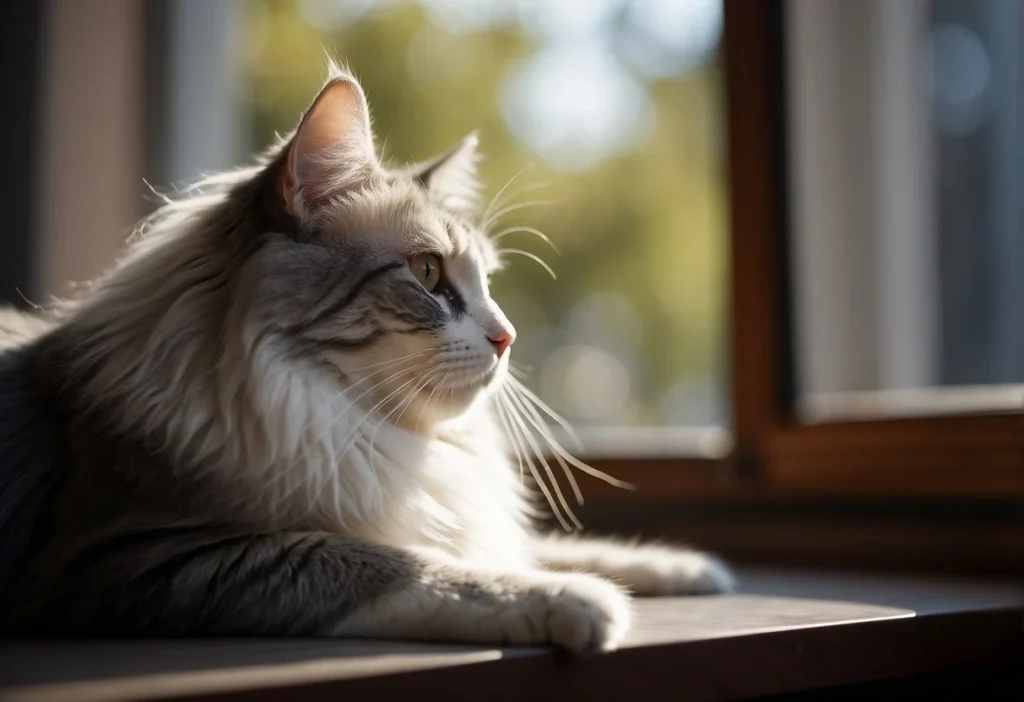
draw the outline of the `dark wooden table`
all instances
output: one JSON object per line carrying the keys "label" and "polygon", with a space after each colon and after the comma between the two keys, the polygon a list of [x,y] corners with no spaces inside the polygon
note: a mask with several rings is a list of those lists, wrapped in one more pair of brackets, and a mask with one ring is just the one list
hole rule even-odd
{"label": "dark wooden table", "polygon": [[1010,663],[1024,655],[1024,588],[1008,585],[841,574],[752,571],[742,573],[742,593],[726,597],[678,598],[638,601],[638,621],[625,648],[612,654],[576,661],[544,649],[515,649],[361,641],[305,640],[169,640],[30,644],[11,642],[0,644],[0,700],[15,702],[63,700],[210,699],[232,700],[406,698],[413,692],[447,700],[494,700],[648,699],[722,700],[748,698]]}

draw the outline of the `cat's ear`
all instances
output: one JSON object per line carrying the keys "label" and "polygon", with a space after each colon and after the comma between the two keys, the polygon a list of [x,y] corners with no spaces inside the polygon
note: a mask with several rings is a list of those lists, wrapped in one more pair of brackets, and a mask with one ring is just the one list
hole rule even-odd
{"label": "cat's ear", "polygon": [[479,140],[478,133],[474,131],[465,137],[460,142],[447,152],[426,162],[414,166],[411,170],[413,177],[423,185],[433,197],[445,207],[457,211],[471,212],[478,204],[480,188],[477,170],[477,165],[480,159],[478,148]]}
{"label": "cat's ear", "polygon": [[328,80],[304,115],[289,145],[287,157],[278,178],[278,189],[285,209],[292,214],[324,194],[341,185],[351,175],[374,165],[376,161],[368,104],[363,90],[353,76],[331,64]]}

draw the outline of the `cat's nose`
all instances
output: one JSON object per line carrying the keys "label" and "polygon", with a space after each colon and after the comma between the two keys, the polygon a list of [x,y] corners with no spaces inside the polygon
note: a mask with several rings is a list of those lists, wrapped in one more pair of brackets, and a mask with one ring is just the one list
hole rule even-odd
{"label": "cat's nose", "polygon": [[514,333],[502,328],[499,332],[493,334],[488,337],[491,342],[495,347],[496,353],[499,358],[503,355],[506,350],[513,342],[515,338]]}

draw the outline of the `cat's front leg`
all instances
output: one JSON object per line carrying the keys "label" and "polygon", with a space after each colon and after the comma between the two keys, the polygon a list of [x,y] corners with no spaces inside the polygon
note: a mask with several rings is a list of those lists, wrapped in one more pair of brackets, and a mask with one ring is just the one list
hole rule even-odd
{"label": "cat's front leg", "polygon": [[457,560],[441,552],[398,549],[327,533],[249,533],[198,526],[168,526],[110,536],[57,560],[27,592],[13,620],[5,621],[0,611],[0,631],[85,635],[168,636],[346,636],[411,639],[486,644],[556,645],[578,652],[611,650],[620,644],[631,620],[628,595],[613,583],[591,575],[547,572],[531,569],[495,571]]}
{"label": "cat's front leg", "polygon": [[535,570],[499,571],[481,569],[457,560],[432,554],[420,554],[421,566],[416,576],[401,589],[377,599],[345,619],[332,633],[345,636],[406,638],[457,641],[491,644],[534,645],[552,644],[580,653],[614,650],[621,643],[630,625],[631,609],[627,594],[612,582],[589,574],[544,572]]}
{"label": "cat's front leg", "polygon": [[676,547],[598,539],[585,539],[552,535],[535,539],[533,546],[534,555],[541,566],[554,571],[585,572],[608,578],[639,596],[699,595],[724,593],[735,590],[735,580],[727,566],[714,556],[695,550]]}

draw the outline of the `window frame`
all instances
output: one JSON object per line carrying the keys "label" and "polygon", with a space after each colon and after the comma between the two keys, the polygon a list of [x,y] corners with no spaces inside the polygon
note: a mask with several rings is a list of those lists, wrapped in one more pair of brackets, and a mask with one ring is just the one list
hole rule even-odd
{"label": "window frame", "polygon": [[[724,30],[721,52],[725,84],[730,223],[729,320],[731,364],[732,450],[723,458],[598,459],[591,463],[637,485],[639,495],[588,485],[593,513],[600,528],[674,532],[674,524],[707,547],[723,547],[758,535],[765,546],[745,549],[753,559],[773,561],[785,551],[796,561],[808,563],[838,547],[832,561],[855,556],[844,565],[899,564],[901,549],[919,548],[912,564],[1007,573],[1020,565],[1012,543],[1024,543],[1019,507],[1024,504],[1024,411],[1000,411],[850,420],[804,421],[797,412],[786,134],[785,0],[724,0]],[[936,529],[980,529],[979,514],[992,517],[973,538],[939,544]],[[803,532],[818,530],[811,546],[780,532],[779,521],[799,517]],[[714,526],[745,510],[751,515],[745,538]],[[984,566],[969,553],[981,537],[1002,544],[983,554]],[[883,512],[889,528],[876,528]],[[830,515],[821,514],[829,504],[837,507]]]}
{"label": "window frame", "polygon": [[807,424],[798,417],[794,365],[787,175],[783,0],[754,3],[726,0],[724,48],[728,121],[732,258],[731,309],[734,422],[734,441],[741,464],[750,464],[773,488],[793,491],[850,492],[890,496],[923,495],[1024,497],[1024,396],[1020,412],[997,411],[936,417],[906,417]]}

